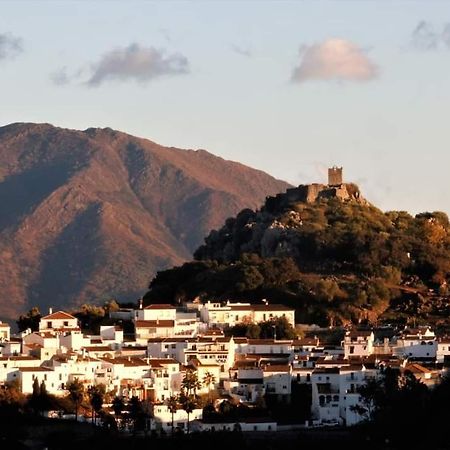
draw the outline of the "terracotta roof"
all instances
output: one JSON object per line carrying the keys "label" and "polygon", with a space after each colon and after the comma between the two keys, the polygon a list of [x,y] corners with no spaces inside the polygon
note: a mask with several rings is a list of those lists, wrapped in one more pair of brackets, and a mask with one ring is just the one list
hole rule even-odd
{"label": "terracotta roof", "polygon": [[1,356],[0,359],[0,361],[9,361],[7,360],[16,361],[37,360],[39,360],[40,359],[32,356]]}
{"label": "terracotta roof", "polygon": [[290,372],[290,365],[286,364],[287,365],[279,365],[273,364],[275,365],[267,365],[263,367],[263,371],[266,372]]}
{"label": "terracotta roof", "polygon": [[138,328],[170,328],[175,326],[175,324],[174,320],[139,320],[135,322],[135,327]]}
{"label": "terracotta roof", "polygon": [[42,367],[23,367],[19,368],[19,371],[24,372],[52,372],[53,370],[53,369]]}
{"label": "terracotta roof", "polygon": [[360,371],[363,369],[363,365],[361,364],[351,364],[348,366],[341,367],[341,372],[351,372]]}
{"label": "terracotta roof", "polygon": [[248,344],[251,345],[290,345],[292,344],[292,340],[284,340],[264,339],[248,339]]}
{"label": "terracotta roof", "polygon": [[75,319],[77,318],[63,311],[57,311],[57,312],[50,314],[41,318],[41,320],[47,320],[52,319],[50,320],[69,319]]}
{"label": "terracotta roof", "polygon": [[430,370],[418,364],[407,364],[405,368],[405,370],[409,371],[413,373],[426,374],[431,372]]}
{"label": "terracotta roof", "polygon": [[115,351],[108,346],[85,346],[82,348],[89,352],[102,352],[104,351],[109,352],[113,352]]}
{"label": "terracotta roof", "polygon": [[6,323],[0,323],[0,328],[10,328],[10,325]]}
{"label": "terracotta roof", "polygon": [[167,304],[152,304],[147,306],[143,309],[152,309],[156,310],[165,309],[176,309],[173,305]]}

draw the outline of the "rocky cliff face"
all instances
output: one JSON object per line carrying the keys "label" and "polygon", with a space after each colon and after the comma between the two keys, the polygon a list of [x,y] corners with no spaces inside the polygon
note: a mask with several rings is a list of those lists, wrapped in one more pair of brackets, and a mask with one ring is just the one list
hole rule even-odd
{"label": "rocky cliff face", "polygon": [[33,305],[61,307],[87,302],[101,302],[113,297],[123,301],[134,300],[140,296],[155,272],[187,260],[208,231],[217,227],[244,207],[256,207],[267,196],[285,190],[289,185],[257,170],[219,158],[203,150],[196,151],[162,147],[153,142],[109,129],[90,129],[79,131],[57,128],[47,124],[14,124],[0,128],[0,286],[2,294],[0,301],[0,317],[13,317]]}
{"label": "rocky cliff face", "polygon": [[[247,209],[243,210],[234,218],[228,219],[220,230],[214,230],[206,237],[205,242],[195,253],[196,259],[205,260],[215,260],[229,262],[236,260],[244,253],[255,253],[264,258],[279,257],[290,257],[297,260],[304,251],[303,246],[299,244],[299,235],[311,226],[310,220],[316,221],[316,215],[324,213],[321,209],[314,206],[322,202],[326,204],[330,201],[335,201],[363,207],[371,207],[370,203],[361,195],[358,186],[352,183],[344,183],[337,186],[318,184],[302,185],[289,189],[284,193],[280,193],[275,196],[268,196],[261,209],[254,211]],[[318,228],[321,221],[317,220],[313,227]]]}

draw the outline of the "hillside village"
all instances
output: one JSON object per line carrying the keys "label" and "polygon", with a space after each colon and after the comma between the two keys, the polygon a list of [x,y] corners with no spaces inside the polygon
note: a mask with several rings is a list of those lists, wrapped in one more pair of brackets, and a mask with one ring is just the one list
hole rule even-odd
{"label": "hillside village", "polygon": [[[75,381],[82,384],[86,392],[93,387],[102,385],[113,397],[129,401],[132,397],[152,404],[151,429],[168,433],[172,429],[205,431],[210,430],[275,431],[291,427],[352,426],[368,418],[367,400],[361,396],[361,388],[371,380],[379,379],[389,369],[398,370],[400,374],[412,375],[430,388],[440,382],[450,361],[450,339],[437,336],[430,327],[396,329],[388,327],[372,329],[343,329],[343,340],[334,344],[313,335],[314,329],[309,328],[308,336],[289,339],[277,337],[275,324],[272,338],[258,339],[229,335],[235,325],[282,321],[292,327],[296,326],[294,309],[266,302],[254,306],[247,302],[189,302],[177,307],[167,304],[139,305],[138,309],[122,308],[109,312],[109,325],[100,325],[100,333],[96,335],[86,333],[75,316],[63,311],[52,311],[40,318],[38,330],[11,334],[11,326],[0,322],[0,381],[2,390],[15,383],[22,394],[32,395],[36,385],[44,384],[47,393],[59,397],[68,396],[68,386]],[[292,406],[296,392],[300,388],[309,393],[300,401],[309,411],[305,418],[295,413],[296,404],[290,417],[279,418],[270,405]],[[245,405],[247,413],[245,417],[229,417],[220,414],[224,404]],[[207,399],[204,403],[194,401],[190,408],[183,408],[181,399],[187,388],[197,397]],[[99,406],[114,416],[114,407],[106,402]],[[204,414],[205,403],[216,413],[214,417]],[[132,324],[132,332],[126,332],[123,324]],[[194,380],[193,384],[186,383],[187,379]],[[252,410],[259,413],[252,416]]]}

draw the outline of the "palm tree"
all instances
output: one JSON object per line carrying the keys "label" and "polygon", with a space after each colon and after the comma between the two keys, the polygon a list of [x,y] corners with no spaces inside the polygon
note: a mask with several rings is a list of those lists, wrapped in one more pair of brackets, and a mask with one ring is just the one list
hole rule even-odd
{"label": "palm tree", "polygon": [[171,396],[167,399],[166,404],[168,408],[168,409],[171,413],[171,420],[172,436],[174,433],[174,415],[177,411],[179,406],[178,398],[175,396]]}
{"label": "palm tree", "polygon": [[133,434],[135,434],[139,425],[143,425],[139,422],[143,417],[143,406],[142,401],[136,396],[132,396],[128,403],[129,414],[131,419],[133,423]]}
{"label": "palm tree", "polygon": [[201,383],[198,379],[197,373],[191,370],[187,370],[181,384],[182,389],[186,390],[188,395],[192,394],[196,395],[196,391],[201,388]]}
{"label": "palm tree", "polygon": [[70,400],[74,403],[75,407],[75,420],[78,421],[78,413],[79,407],[83,399],[84,395],[84,385],[76,378],[75,380],[69,383],[66,387],[68,391],[68,395]]}
{"label": "palm tree", "polygon": [[122,397],[115,396],[112,402],[112,406],[114,413],[116,422],[119,417],[121,417],[122,413],[122,412],[125,408],[125,405],[123,400]]}
{"label": "palm tree", "polygon": [[194,410],[197,406],[197,399],[195,395],[186,393],[184,390],[181,390],[180,397],[180,405],[181,403],[183,409],[187,414],[187,432],[189,435],[190,429],[190,415]]}
{"label": "palm tree", "polygon": [[102,408],[104,400],[105,391],[106,391],[104,384],[100,384],[96,385],[90,387],[88,391],[89,399],[92,409],[92,421],[94,425],[96,422],[96,417],[100,412]]}
{"label": "palm tree", "polygon": [[216,383],[216,379],[214,375],[210,371],[206,372],[202,380],[204,386],[205,385],[208,389],[208,398],[210,399],[210,387]]}

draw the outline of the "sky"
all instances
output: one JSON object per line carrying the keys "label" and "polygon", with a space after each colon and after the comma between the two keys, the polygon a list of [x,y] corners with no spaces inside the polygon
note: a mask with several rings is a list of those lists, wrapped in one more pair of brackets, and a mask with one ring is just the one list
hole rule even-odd
{"label": "sky", "polygon": [[344,180],[358,183],[364,195],[383,210],[407,210],[412,213],[437,210],[450,211],[450,1],[417,0],[247,1],[81,1],[0,0],[0,126],[15,122],[44,122],[67,128],[111,127],[169,146],[207,150],[219,156],[258,168],[293,184],[325,182],[326,167],[333,165],[344,166]]}

